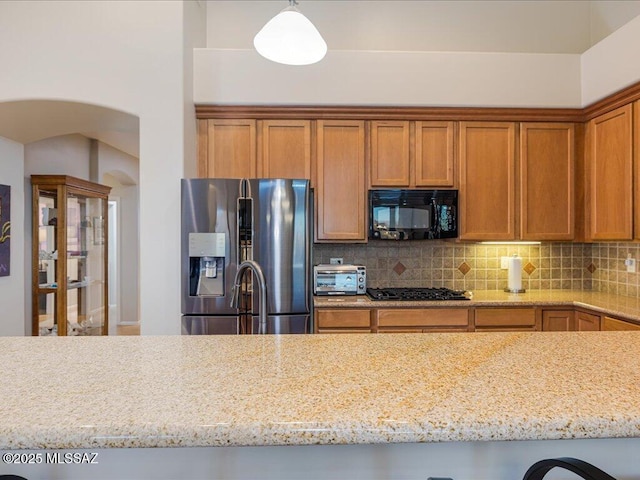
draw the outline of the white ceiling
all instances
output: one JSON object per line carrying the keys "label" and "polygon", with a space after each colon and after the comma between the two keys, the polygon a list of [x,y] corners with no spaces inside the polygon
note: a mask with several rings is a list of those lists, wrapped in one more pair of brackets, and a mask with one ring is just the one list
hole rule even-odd
{"label": "white ceiling", "polygon": [[78,133],[87,137],[99,140],[137,158],[139,157],[139,118],[133,115],[115,110],[98,106],[72,102],[45,100],[26,100],[0,103],[0,136],[25,144],[45,138]]}
{"label": "white ceiling", "polygon": [[[325,39],[330,50],[435,51],[553,53],[582,53],[635,17],[640,14],[640,0],[604,0],[597,1],[575,0],[537,0],[495,1],[473,0],[405,1],[299,0],[298,8],[315,24]],[[288,0],[209,0],[207,4],[207,44],[208,48],[251,49],[254,36],[265,23],[288,4]]]}

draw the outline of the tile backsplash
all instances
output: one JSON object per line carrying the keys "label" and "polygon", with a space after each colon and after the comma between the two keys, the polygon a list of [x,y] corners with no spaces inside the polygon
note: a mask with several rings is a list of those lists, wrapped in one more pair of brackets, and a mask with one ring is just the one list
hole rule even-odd
{"label": "tile backsplash", "polygon": [[[596,291],[601,291],[621,295],[637,297],[640,292],[640,272],[638,263],[640,252],[640,244],[621,242],[619,243],[595,243],[591,245],[591,259],[595,268],[592,275],[592,289]],[[628,273],[624,262],[627,258],[629,254],[636,260],[636,273]]]}
{"label": "tile backsplash", "polygon": [[640,292],[640,263],[636,273],[627,273],[624,261],[630,253],[636,261],[640,260],[640,244],[623,242],[617,243],[543,243],[539,245],[505,244],[498,245],[473,243],[466,244],[442,241],[396,243],[376,242],[361,245],[351,244],[314,244],[314,263],[328,263],[331,257],[342,257],[345,263],[363,264],[367,266],[367,284],[371,287],[390,287],[443,286],[456,289],[473,290],[500,290],[507,286],[507,270],[500,269],[500,257],[517,253],[522,259],[523,268],[522,279],[524,289],[575,289],[599,291],[637,297]]}

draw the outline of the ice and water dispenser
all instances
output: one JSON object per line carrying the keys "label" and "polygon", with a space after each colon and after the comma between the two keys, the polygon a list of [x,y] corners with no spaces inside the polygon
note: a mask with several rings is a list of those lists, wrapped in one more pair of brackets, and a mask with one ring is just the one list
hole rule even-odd
{"label": "ice and water dispenser", "polygon": [[225,247],[226,239],[224,233],[189,233],[189,259],[190,265],[189,296],[224,296],[224,277],[226,249]]}

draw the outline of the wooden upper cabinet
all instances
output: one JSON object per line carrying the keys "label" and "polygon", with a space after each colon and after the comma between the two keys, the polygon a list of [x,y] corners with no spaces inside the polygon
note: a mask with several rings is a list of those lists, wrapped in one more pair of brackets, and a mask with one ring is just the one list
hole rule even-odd
{"label": "wooden upper cabinet", "polygon": [[575,156],[575,128],[573,124],[559,123],[522,123],[520,130],[520,238],[524,240],[570,240],[574,238],[574,178]]}
{"label": "wooden upper cabinet", "polygon": [[587,131],[588,143],[588,178],[587,198],[589,226],[588,233],[591,240],[629,240],[633,238],[633,166],[632,103],[595,118],[589,122]]}
{"label": "wooden upper cabinet", "polygon": [[451,187],[455,186],[454,175],[454,122],[436,121],[370,121],[370,186],[375,187],[419,188],[430,187]]}
{"label": "wooden upper cabinet", "polygon": [[507,122],[461,122],[459,135],[460,183],[459,207],[460,213],[460,240],[515,240],[515,124]]}
{"label": "wooden upper cabinet", "polygon": [[264,120],[259,122],[259,133],[258,170],[263,178],[282,178],[311,179],[311,120]]}
{"label": "wooden upper cabinet", "polygon": [[408,187],[410,183],[410,121],[373,121],[369,124],[371,128],[370,143],[371,161],[370,165],[371,177],[371,185],[375,187],[382,186]]}
{"label": "wooden upper cabinet", "polygon": [[[249,119],[245,120],[212,119],[200,121],[199,144],[199,176],[207,178],[257,178],[256,131],[256,120]],[[206,135],[201,131],[206,129]]]}
{"label": "wooden upper cabinet", "polygon": [[454,144],[454,122],[424,121],[416,121],[415,126],[415,187],[455,187],[454,170],[455,149]]}
{"label": "wooden upper cabinet", "polygon": [[365,220],[366,204],[365,175],[365,130],[364,121],[336,120],[317,120],[317,183],[315,204],[316,208],[316,240],[321,241],[343,241],[366,242]]}

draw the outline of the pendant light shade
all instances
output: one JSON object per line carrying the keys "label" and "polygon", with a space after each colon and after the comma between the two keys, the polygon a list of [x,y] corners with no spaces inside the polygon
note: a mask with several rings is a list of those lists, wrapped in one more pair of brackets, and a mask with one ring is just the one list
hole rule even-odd
{"label": "pendant light shade", "polygon": [[326,43],[316,28],[295,6],[295,0],[290,0],[290,6],[284,9],[268,22],[264,26],[254,38],[254,45],[259,54],[272,61],[283,64],[292,65],[306,65],[318,62],[325,56],[327,49]]}

